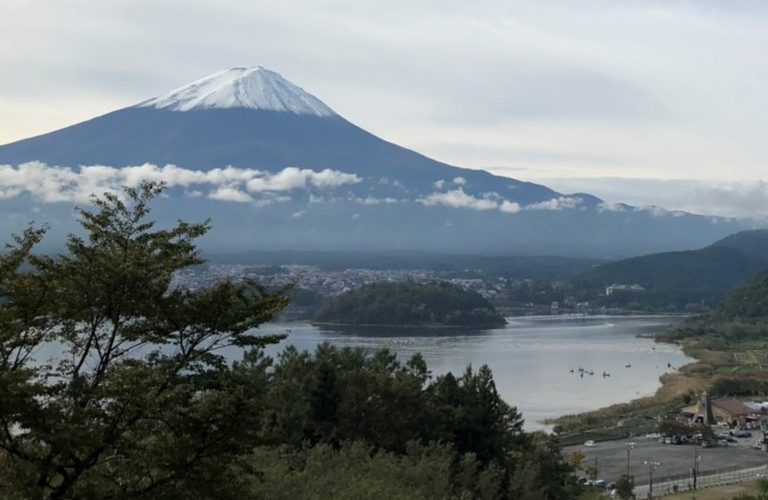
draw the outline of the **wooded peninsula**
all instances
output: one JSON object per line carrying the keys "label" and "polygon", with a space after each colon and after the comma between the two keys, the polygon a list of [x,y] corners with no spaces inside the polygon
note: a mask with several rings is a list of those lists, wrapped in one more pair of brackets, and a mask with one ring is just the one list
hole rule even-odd
{"label": "wooded peninsula", "polygon": [[315,319],[317,323],[360,325],[435,326],[474,327],[498,327],[506,324],[504,317],[496,311],[495,307],[477,292],[466,290],[451,284],[438,282],[425,284],[384,282],[366,285],[361,288],[330,299],[318,312]]}

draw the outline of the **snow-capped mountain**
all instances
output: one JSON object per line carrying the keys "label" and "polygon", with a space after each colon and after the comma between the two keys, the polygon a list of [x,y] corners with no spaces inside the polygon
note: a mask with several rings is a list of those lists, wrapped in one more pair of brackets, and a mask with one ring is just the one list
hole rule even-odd
{"label": "snow-capped mountain", "polygon": [[403,249],[530,254],[624,256],[666,250],[700,247],[744,227],[740,222],[605,202],[589,194],[562,194],[545,186],[446,164],[383,140],[344,119],[320,100],[271,70],[255,67],[224,70],[138,104],[51,133],[0,146],[0,229],[17,231],[28,220],[54,220],[51,227],[71,225],[71,217],[61,217],[62,209],[87,199],[87,195],[150,178],[167,182],[172,190],[159,216],[168,220],[213,218],[215,230],[207,243],[217,249],[301,248],[306,249]]}
{"label": "snow-capped mountain", "polygon": [[295,113],[319,116],[335,116],[334,112],[320,100],[285,79],[277,73],[258,66],[251,68],[233,68],[220,71],[165,94],[139,104],[138,107],[151,107],[176,111],[187,111],[205,109],[217,109],[238,108]]}

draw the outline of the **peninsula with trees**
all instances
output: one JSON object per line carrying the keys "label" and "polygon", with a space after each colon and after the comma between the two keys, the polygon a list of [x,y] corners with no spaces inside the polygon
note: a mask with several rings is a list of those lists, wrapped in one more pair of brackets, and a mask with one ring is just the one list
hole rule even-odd
{"label": "peninsula with trees", "polygon": [[356,325],[477,327],[487,328],[504,326],[507,322],[502,315],[498,313],[492,304],[477,292],[466,290],[454,285],[442,282],[422,284],[410,282],[401,283],[385,282],[365,285],[361,288],[332,298],[325,303],[318,312],[315,319],[316,323]]}

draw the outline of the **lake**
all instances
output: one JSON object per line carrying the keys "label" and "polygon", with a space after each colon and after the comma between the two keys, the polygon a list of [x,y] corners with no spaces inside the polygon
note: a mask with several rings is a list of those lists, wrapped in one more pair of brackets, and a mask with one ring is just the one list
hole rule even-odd
{"label": "lake", "polygon": [[[498,391],[507,402],[522,412],[527,430],[548,429],[541,420],[551,417],[590,410],[652,394],[660,387],[659,376],[694,360],[685,356],[676,345],[656,343],[652,339],[637,337],[662,332],[682,318],[662,316],[542,316],[538,317],[510,317],[507,326],[499,329],[471,331],[451,329],[439,329],[318,327],[302,322],[277,322],[262,326],[259,330],[264,333],[288,333],[288,338],[279,345],[267,350],[272,356],[290,344],[301,350],[313,350],[318,344],[327,341],[339,347],[388,348],[404,359],[420,351],[434,375],[450,372],[461,374],[469,364],[478,367],[486,363],[492,370]],[[579,367],[595,373],[579,375]]]}

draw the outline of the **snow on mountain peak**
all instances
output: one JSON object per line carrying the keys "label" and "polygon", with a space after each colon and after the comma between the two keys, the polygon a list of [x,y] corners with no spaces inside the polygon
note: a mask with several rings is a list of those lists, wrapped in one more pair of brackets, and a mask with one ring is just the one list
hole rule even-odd
{"label": "snow on mountain peak", "polygon": [[258,66],[250,68],[233,68],[220,71],[158,97],[140,103],[136,107],[151,107],[176,111],[185,111],[216,108],[240,108],[286,112],[326,117],[336,115],[329,107],[312,95],[288,81],[276,72]]}

